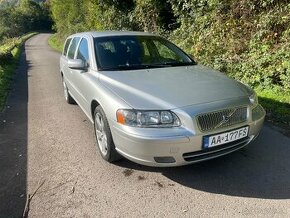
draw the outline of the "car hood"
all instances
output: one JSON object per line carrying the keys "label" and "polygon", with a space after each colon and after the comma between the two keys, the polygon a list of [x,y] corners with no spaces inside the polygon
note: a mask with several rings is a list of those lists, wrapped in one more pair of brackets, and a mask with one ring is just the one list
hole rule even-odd
{"label": "car hood", "polygon": [[179,67],[173,67],[124,71],[103,71],[100,77],[100,81],[107,87],[126,102],[130,106],[135,109],[172,109],[197,104],[201,104],[216,101],[246,96],[247,94],[243,88],[235,81],[229,78],[224,74],[201,65],[193,65],[195,66]]}

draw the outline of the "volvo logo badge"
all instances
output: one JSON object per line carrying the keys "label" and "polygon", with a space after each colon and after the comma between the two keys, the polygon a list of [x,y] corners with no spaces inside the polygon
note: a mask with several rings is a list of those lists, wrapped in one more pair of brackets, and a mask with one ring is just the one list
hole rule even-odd
{"label": "volvo logo badge", "polygon": [[218,128],[223,125],[227,123],[227,121],[228,123],[231,117],[236,111],[236,109],[234,109],[227,115],[222,115],[222,119],[220,123],[214,127],[215,129]]}
{"label": "volvo logo badge", "polygon": [[222,119],[223,124],[228,122],[230,118],[230,116],[227,116],[223,115],[223,121]]}

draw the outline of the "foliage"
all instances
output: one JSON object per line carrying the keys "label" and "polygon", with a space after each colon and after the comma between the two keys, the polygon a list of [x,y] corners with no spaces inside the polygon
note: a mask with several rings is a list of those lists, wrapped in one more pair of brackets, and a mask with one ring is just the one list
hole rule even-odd
{"label": "foliage", "polygon": [[10,50],[11,58],[6,62],[0,62],[0,112],[1,112],[5,103],[6,97],[9,90],[10,84],[11,81],[13,77],[13,73],[17,65],[20,55],[21,47],[22,45],[27,39],[36,34],[37,33],[30,33],[16,39],[12,39],[8,41],[0,47],[0,49],[6,49],[6,51],[8,51],[7,49],[12,49]]}
{"label": "foliage", "polygon": [[51,8],[52,16],[55,22],[54,28],[60,33],[59,37],[63,37],[69,34],[82,31],[93,29],[119,29],[126,25],[125,19],[127,17],[122,15],[123,12],[125,15],[128,10],[124,5],[129,0],[123,1],[121,3],[110,6],[111,1],[107,0],[106,1],[82,0],[68,0],[64,2],[59,0],[51,0]]}
{"label": "foliage", "polygon": [[49,3],[37,3],[31,0],[21,0],[17,5],[9,4],[0,8],[0,42],[5,39],[19,36],[30,31],[37,30],[50,30],[52,23],[50,16],[49,9]]}
{"label": "foliage", "polygon": [[59,34],[53,34],[53,35],[49,37],[48,43],[50,46],[51,47],[60,53],[62,52],[64,44],[63,42],[58,35]]}
{"label": "foliage", "polygon": [[55,22],[54,29],[58,32],[57,36],[61,39],[63,39],[70,34],[83,31],[94,30],[137,30],[155,32],[164,32],[172,29],[171,25],[175,20],[170,4],[166,1],[162,0],[104,0],[100,1],[90,0],[69,0],[65,1],[57,0],[50,0],[52,16]]}
{"label": "foliage", "polygon": [[290,89],[290,64],[289,60],[290,50],[290,3],[285,0],[274,1],[272,0],[257,0],[253,1],[247,0],[240,1],[226,0],[221,1],[215,0],[183,0],[185,1],[172,0],[173,9],[180,23],[180,27],[175,30],[172,35],[172,39],[184,49],[195,57],[199,62],[225,72],[231,76],[255,87],[258,86],[266,88],[273,86],[279,86]]}
{"label": "foliage", "polygon": [[135,0],[135,5],[134,9],[130,14],[130,21],[136,23],[136,26],[138,30],[142,30],[144,31],[161,33],[167,30],[171,30],[171,28],[170,24],[171,24],[176,21],[175,20],[173,13],[170,9],[171,5],[167,2],[162,0]]}
{"label": "foliage", "polygon": [[0,65],[3,65],[3,63],[9,63],[13,58],[12,52],[14,48],[18,46],[21,41],[21,39],[19,38],[9,38],[11,39],[6,39],[0,47]]}
{"label": "foliage", "polygon": [[14,6],[18,3],[18,0],[0,0],[0,8],[5,8],[9,7]]}

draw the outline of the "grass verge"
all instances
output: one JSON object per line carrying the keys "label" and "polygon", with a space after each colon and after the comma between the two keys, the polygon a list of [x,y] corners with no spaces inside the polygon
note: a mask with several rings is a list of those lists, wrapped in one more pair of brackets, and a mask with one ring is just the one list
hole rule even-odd
{"label": "grass verge", "polygon": [[64,41],[60,39],[58,35],[57,34],[53,34],[52,37],[51,35],[48,41],[48,43],[50,46],[51,47],[57,51],[61,53],[63,49],[63,47]]}
{"label": "grass verge", "polygon": [[[0,112],[3,110],[6,100],[8,93],[10,89],[11,82],[13,79],[14,72],[19,62],[23,44],[26,40],[38,33],[34,32],[33,33],[29,33],[19,38],[20,42],[11,50],[12,58],[11,60],[6,62],[0,63]],[[0,47],[5,47],[5,44]]]}
{"label": "grass verge", "polygon": [[276,124],[281,124],[290,128],[290,90],[272,89],[263,89],[257,88],[256,91],[259,97],[259,100],[260,104],[264,107],[267,112],[267,116],[266,118],[267,120]]}

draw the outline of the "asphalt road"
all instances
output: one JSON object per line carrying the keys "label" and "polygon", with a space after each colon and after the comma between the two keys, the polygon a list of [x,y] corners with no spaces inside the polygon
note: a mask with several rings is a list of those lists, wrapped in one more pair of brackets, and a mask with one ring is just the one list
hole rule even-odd
{"label": "asphalt road", "polygon": [[59,71],[59,54],[51,49],[47,44],[48,34],[40,34],[29,39],[26,43],[20,66],[16,74],[15,82],[7,103],[7,107],[4,112],[0,114],[0,217],[21,217],[27,200],[27,195],[36,192],[29,204],[29,217],[184,217],[202,216],[227,217],[236,216],[283,217],[290,216],[290,138],[282,134],[269,124],[265,125],[258,139],[245,149],[224,157],[188,166],[175,168],[153,168],[141,166],[126,160],[113,164],[109,164],[102,160],[96,148],[92,125],[78,106],[66,104],[63,95]]}

